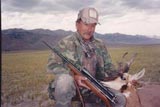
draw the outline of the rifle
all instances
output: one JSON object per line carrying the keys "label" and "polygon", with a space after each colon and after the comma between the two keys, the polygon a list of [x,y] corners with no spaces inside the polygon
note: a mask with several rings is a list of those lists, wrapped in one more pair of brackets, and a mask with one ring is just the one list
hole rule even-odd
{"label": "rifle", "polygon": [[105,103],[107,107],[111,107],[109,101],[115,104],[116,103],[115,99],[116,101],[116,97],[114,93],[110,91],[107,87],[105,87],[98,81],[92,76],[86,68],[79,66],[81,65],[75,64],[74,64],[72,60],[69,59],[64,56],[55,48],[53,48],[48,44],[44,41],[42,42],[47,46],[62,59],[67,65],[73,73],[75,75],[79,75],[83,76],[87,78],[87,80],[83,82],[91,89],[91,91],[95,94]]}

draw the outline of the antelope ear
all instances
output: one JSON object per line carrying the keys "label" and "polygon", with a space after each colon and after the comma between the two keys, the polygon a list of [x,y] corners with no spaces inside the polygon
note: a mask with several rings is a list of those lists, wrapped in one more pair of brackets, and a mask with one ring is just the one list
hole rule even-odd
{"label": "antelope ear", "polygon": [[131,80],[138,80],[144,76],[145,72],[145,68],[144,67],[141,71],[131,76]]}

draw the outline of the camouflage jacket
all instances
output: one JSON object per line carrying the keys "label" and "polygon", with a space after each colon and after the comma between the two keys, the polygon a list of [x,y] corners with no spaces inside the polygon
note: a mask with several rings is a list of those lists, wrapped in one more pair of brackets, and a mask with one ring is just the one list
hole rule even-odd
{"label": "camouflage jacket", "polygon": [[[80,65],[81,66],[88,67],[88,70],[94,71],[96,72],[91,72],[92,75],[95,76],[96,79],[101,80],[105,77],[116,75],[117,73],[111,61],[111,59],[106,47],[104,43],[100,40],[93,37],[90,42],[89,45],[86,46],[84,42],[78,32],[76,32],[71,35],[66,37],[59,41],[59,43],[55,46],[58,51],[62,54],[69,59],[71,59],[75,63]],[[70,72],[68,68],[66,66],[64,62],[54,53],[52,53],[49,58],[48,61],[47,67],[47,71],[55,74],[55,75],[63,73],[68,73]],[[92,52],[92,47],[94,51],[95,52]],[[94,53],[93,56],[92,53],[93,53]],[[90,56],[91,55],[91,58]]]}

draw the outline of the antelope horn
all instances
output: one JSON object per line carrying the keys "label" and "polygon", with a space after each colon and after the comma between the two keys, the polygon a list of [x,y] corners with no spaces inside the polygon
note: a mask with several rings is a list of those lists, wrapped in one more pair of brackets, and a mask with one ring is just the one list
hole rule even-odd
{"label": "antelope horn", "polygon": [[129,52],[125,52],[122,56],[122,61],[120,62],[117,61],[117,64],[120,66],[118,67],[122,67],[122,65],[124,61],[123,61],[125,57],[128,53]]}
{"label": "antelope horn", "polygon": [[125,52],[122,57],[123,58],[129,53],[127,52]]}
{"label": "antelope horn", "polygon": [[127,73],[128,72],[130,67],[134,60],[137,55],[137,53],[135,53],[128,62],[127,61],[123,69],[123,73]]}
{"label": "antelope horn", "polygon": [[135,59],[137,55],[137,53],[135,53],[130,60],[130,61],[127,62],[128,67],[130,67],[133,62]]}

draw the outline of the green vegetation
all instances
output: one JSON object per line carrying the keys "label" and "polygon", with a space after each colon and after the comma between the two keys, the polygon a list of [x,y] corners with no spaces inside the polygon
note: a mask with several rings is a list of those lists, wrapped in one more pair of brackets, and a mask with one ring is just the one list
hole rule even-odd
{"label": "green vegetation", "polygon": [[[47,99],[48,95],[41,92],[46,88],[50,80],[51,81],[54,77],[54,76],[46,72],[46,66],[48,58],[50,51],[32,51],[28,52],[20,52],[2,53],[2,93],[1,97],[2,99],[2,103],[9,102],[12,104],[16,104],[23,100],[26,98],[33,100],[38,97],[42,95],[42,99]],[[132,56],[133,53],[138,53],[138,55],[135,60],[132,66],[131,65],[130,73],[132,74],[136,72],[139,72],[142,68],[146,68],[146,73],[143,79],[144,81],[159,82],[160,82],[160,78],[159,80],[160,74],[160,46],[159,45],[155,45],[151,46],[136,46],[130,47],[110,48],[108,49],[111,55],[114,64],[116,64],[116,62],[121,60],[121,57],[125,51],[126,52],[130,53],[125,57],[128,59]]]}

